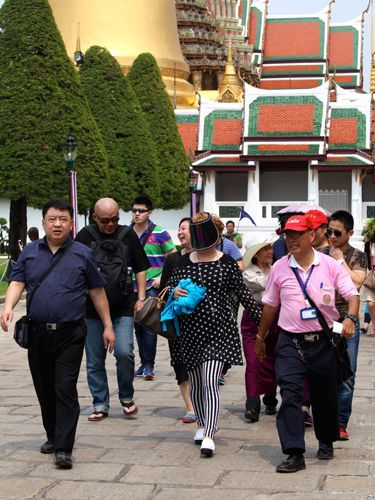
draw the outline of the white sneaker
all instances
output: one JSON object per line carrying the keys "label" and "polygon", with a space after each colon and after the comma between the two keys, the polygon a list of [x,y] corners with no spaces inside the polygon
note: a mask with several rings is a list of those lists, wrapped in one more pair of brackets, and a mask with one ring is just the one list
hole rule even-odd
{"label": "white sneaker", "polygon": [[194,437],[194,441],[196,445],[201,445],[204,438],[204,436],[205,432],[203,428],[197,430]]}
{"label": "white sneaker", "polygon": [[209,438],[210,437],[205,437],[202,442],[200,452],[201,450],[201,455],[207,457],[211,457],[213,454],[215,450],[215,445],[213,439]]}

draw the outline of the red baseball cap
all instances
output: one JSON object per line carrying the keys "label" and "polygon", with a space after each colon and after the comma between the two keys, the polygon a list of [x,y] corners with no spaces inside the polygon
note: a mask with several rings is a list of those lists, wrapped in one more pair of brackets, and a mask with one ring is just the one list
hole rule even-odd
{"label": "red baseball cap", "polygon": [[298,232],[302,232],[313,229],[312,224],[310,219],[309,219],[304,215],[294,215],[289,218],[286,223],[284,228],[281,232],[283,233],[289,230],[298,231]]}
{"label": "red baseball cap", "polygon": [[313,229],[317,229],[318,228],[322,225],[328,225],[328,219],[326,215],[322,212],[319,210],[311,210],[307,212],[306,211],[305,217],[310,220]]}

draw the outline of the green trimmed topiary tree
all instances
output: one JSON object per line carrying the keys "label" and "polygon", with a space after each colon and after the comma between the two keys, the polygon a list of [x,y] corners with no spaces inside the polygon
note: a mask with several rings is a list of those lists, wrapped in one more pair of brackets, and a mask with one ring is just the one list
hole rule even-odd
{"label": "green trimmed topiary tree", "polygon": [[[76,71],[66,52],[63,41],[55,23],[51,9],[47,0],[5,0],[0,13],[0,195],[11,200],[11,204],[18,200],[23,211],[26,204],[40,208],[48,198],[68,197],[67,172],[61,149],[68,135],[73,135],[78,146],[78,155],[75,165],[77,172],[79,210],[84,211],[106,192],[108,167],[106,153],[100,133],[91,113]],[[17,239],[25,240],[26,223],[25,216],[13,225],[11,208],[10,225],[12,249]],[[23,235],[17,235],[20,225]]]}
{"label": "green trimmed topiary tree", "polygon": [[158,174],[158,159],[156,147],[151,136],[147,121],[142,111],[132,88],[115,58],[105,48],[94,46],[85,53],[85,61],[80,70],[81,81],[93,115],[102,135],[108,156],[109,164],[109,173],[108,196],[114,197],[124,211],[130,210],[133,198],[139,194],[144,194],[150,197],[157,207],[160,197],[160,182]]}
{"label": "green trimmed topiary tree", "polygon": [[158,149],[160,178],[162,185],[162,201],[161,208],[168,209],[182,208],[188,202],[188,183],[189,161],[178,131],[174,112],[158,67],[155,59],[150,53],[145,53],[138,56],[131,68],[128,76],[142,109],[147,117],[151,134]]}

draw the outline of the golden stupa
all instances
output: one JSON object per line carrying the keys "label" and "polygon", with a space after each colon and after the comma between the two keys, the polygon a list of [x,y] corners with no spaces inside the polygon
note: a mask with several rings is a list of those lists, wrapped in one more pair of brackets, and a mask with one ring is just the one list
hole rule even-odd
{"label": "golden stupa", "polygon": [[72,58],[77,46],[78,26],[79,30],[81,49],[84,53],[92,45],[98,45],[107,48],[118,61],[126,74],[135,59],[140,53],[149,52],[153,54],[157,61],[172,102],[176,97],[176,104],[180,106],[193,106],[196,99],[193,86],[187,80],[189,73],[189,67],[184,59],[180,46],[176,20],[175,0],[49,0],[57,25],[62,35],[68,54]]}

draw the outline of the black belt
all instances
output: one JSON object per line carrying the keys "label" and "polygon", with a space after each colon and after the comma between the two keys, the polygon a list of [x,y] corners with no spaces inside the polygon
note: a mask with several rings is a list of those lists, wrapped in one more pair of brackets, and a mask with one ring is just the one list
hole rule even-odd
{"label": "black belt", "polygon": [[316,331],[308,333],[298,333],[298,334],[290,332],[283,330],[280,331],[293,339],[300,340],[310,343],[318,342],[325,335],[323,331]]}
{"label": "black belt", "polygon": [[57,323],[47,322],[40,322],[32,320],[31,321],[31,325],[34,326],[39,329],[44,329],[48,331],[56,331],[79,326],[84,323],[83,322],[83,318],[79,320],[66,322]]}

